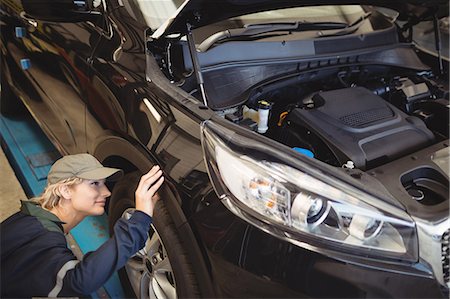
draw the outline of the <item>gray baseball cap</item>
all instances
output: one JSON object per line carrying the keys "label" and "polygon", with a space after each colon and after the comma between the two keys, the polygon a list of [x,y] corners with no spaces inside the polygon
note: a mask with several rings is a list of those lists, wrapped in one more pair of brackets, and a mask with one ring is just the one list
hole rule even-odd
{"label": "gray baseball cap", "polygon": [[65,179],[73,177],[90,180],[97,180],[104,179],[113,181],[119,179],[123,174],[122,170],[114,168],[105,167],[93,156],[84,152],[83,154],[68,155],[61,158],[53,164],[47,176],[47,180],[49,184],[53,184]]}

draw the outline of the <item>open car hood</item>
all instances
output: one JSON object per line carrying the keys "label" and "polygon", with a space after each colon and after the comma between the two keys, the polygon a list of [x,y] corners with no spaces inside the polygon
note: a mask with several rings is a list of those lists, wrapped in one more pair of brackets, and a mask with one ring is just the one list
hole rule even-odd
{"label": "open car hood", "polygon": [[448,0],[362,0],[358,1],[338,0],[254,0],[187,0],[181,5],[173,16],[165,21],[153,34],[152,38],[156,39],[171,34],[186,32],[186,24],[189,23],[194,28],[201,27],[222,20],[240,15],[275,9],[305,6],[354,4],[361,5],[370,5],[390,8],[399,12],[399,20],[409,20],[413,19],[417,21],[428,19],[436,13],[444,15],[448,15]]}

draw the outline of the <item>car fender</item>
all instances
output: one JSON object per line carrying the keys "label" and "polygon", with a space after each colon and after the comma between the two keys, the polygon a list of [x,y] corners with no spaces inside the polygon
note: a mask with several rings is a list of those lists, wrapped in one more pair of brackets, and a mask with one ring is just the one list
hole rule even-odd
{"label": "car fender", "polygon": [[[186,249],[195,268],[195,270],[202,295],[206,297],[213,297],[214,293],[209,271],[204,261],[207,257],[203,255],[195,236],[181,208],[181,198],[177,191],[175,186],[170,180],[166,180],[166,189],[164,201],[175,224],[180,233],[179,235],[185,244],[189,244]],[[93,153],[96,158],[107,166],[114,167],[129,167],[129,170],[138,169],[142,172],[146,172],[152,166],[157,163],[155,157],[137,142],[130,141],[120,136],[109,136],[98,143]],[[125,161],[130,165],[123,165]]]}

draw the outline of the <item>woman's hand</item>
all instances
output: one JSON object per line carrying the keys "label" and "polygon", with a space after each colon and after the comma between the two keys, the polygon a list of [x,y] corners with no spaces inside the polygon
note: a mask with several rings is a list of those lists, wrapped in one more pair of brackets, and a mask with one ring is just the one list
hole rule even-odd
{"label": "woman's hand", "polygon": [[159,199],[159,195],[155,194],[164,181],[164,177],[162,176],[162,172],[159,166],[155,165],[148,173],[142,176],[135,192],[136,209],[146,213],[150,216],[153,216],[153,212],[155,204]]}

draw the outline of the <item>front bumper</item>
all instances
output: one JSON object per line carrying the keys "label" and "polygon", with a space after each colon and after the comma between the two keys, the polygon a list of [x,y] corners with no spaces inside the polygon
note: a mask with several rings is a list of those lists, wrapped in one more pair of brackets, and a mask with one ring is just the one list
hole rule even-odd
{"label": "front bumper", "polygon": [[[356,262],[340,260],[300,247],[279,239],[244,221],[226,209],[221,202],[209,206],[207,214],[201,212],[194,217],[195,226],[203,242],[211,267],[212,280],[218,296],[223,297],[290,297],[367,298],[448,298],[448,288],[442,285],[436,275],[441,275],[435,270],[438,266],[443,267],[440,258],[424,259],[415,264],[388,264],[374,260]],[[438,258],[441,254],[443,237],[442,235],[433,242],[434,251],[439,249]],[[421,252],[421,257],[426,251],[425,247]]]}

